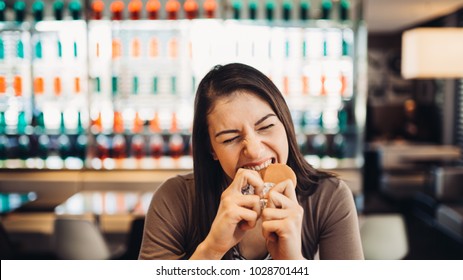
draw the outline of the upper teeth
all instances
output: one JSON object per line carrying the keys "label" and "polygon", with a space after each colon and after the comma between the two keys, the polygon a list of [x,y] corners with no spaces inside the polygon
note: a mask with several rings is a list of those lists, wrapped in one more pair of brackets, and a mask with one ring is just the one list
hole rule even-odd
{"label": "upper teeth", "polygon": [[272,162],[271,158],[270,160],[267,161],[257,166],[245,166],[244,168],[256,171],[259,171],[268,167]]}

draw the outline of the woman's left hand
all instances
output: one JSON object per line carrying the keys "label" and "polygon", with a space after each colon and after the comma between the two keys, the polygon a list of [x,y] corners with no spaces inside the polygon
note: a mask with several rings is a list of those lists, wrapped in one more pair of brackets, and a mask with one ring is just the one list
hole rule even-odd
{"label": "woman's left hand", "polygon": [[301,248],[302,248],[301,236],[302,230],[302,221],[304,213],[303,208],[299,205],[296,194],[295,187],[292,181],[288,179],[272,187],[265,198],[267,198],[267,206],[262,212],[262,227],[263,235],[266,240],[267,248],[273,259],[303,259]]}

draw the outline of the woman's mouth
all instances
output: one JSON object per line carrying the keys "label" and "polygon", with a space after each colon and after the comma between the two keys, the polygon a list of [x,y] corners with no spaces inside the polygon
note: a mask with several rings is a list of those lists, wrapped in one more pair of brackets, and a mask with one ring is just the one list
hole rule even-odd
{"label": "woman's mouth", "polygon": [[272,159],[267,160],[264,162],[258,165],[246,165],[241,168],[243,168],[252,170],[257,171],[263,170],[263,169],[267,168],[270,164],[275,163],[275,159],[274,158],[270,158]]}

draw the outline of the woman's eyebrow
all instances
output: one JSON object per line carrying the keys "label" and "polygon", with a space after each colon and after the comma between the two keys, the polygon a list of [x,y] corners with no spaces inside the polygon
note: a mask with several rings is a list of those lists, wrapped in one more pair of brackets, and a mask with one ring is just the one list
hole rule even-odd
{"label": "woman's eyebrow", "polygon": [[216,138],[224,134],[236,133],[240,132],[236,129],[232,129],[228,130],[225,130],[221,131],[216,134],[215,135]]}
{"label": "woman's eyebrow", "polygon": [[[224,130],[217,133],[215,135],[216,138],[224,134],[232,134],[239,133],[239,130],[235,129],[232,129],[228,130]],[[276,118],[276,115],[272,113],[266,115],[257,121],[254,125],[256,126],[260,124],[270,117],[275,116]]]}
{"label": "woman's eyebrow", "polygon": [[270,117],[275,116],[276,118],[276,115],[272,113],[269,114],[258,120],[255,124],[255,126],[256,126],[263,122]]}

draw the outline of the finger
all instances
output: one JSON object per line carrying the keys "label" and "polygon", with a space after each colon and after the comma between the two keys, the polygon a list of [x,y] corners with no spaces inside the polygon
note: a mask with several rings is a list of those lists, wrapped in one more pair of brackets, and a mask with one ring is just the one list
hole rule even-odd
{"label": "finger", "polygon": [[279,208],[284,209],[289,208],[296,203],[297,203],[297,200],[293,200],[289,198],[283,194],[276,191],[271,190],[268,194],[267,201],[267,207],[270,208]]}
{"label": "finger", "polygon": [[237,204],[242,207],[252,210],[256,212],[259,217],[261,213],[260,201],[260,197],[256,195],[241,195],[236,198],[238,199]]}
{"label": "finger", "polygon": [[276,192],[280,193],[284,195],[290,199],[294,201],[297,201],[296,189],[294,183],[289,179],[286,180],[281,182],[277,184],[273,187],[270,190],[268,194],[270,195],[270,192]]}
{"label": "finger", "polygon": [[263,208],[261,216],[262,220],[262,221],[279,220],[281,220],[286,218],[290,215],[289,214],[288,210],[279,209],[272,207],[268,207],[264,209]]}
{"label": "finger", "polygon": [[276,241],[276,239],[275,237],[279,235],[278,232],[280,232],[281,222],[272,220],[273,221],[266,221],[262,222],[262,233],[265,239],[268,240]]}
{"label": "finger", "polygon": [[263,184],[262,178],[260,176],[257,171],[241,168],[239,168],[231,185],[235,191],[239,191],[241,193],[242,188],[248,185],[250,185],[254,187],[254,189],[259,190]]}
{"label": "finger", "polygon": [[241,208],[239,211],[238,215],[240,220],[238,223],[239,227],[243,230],[247,230],[255,227],[257,222],[258,217],[258,213],[256,211],[249,209],[245,208]]}

